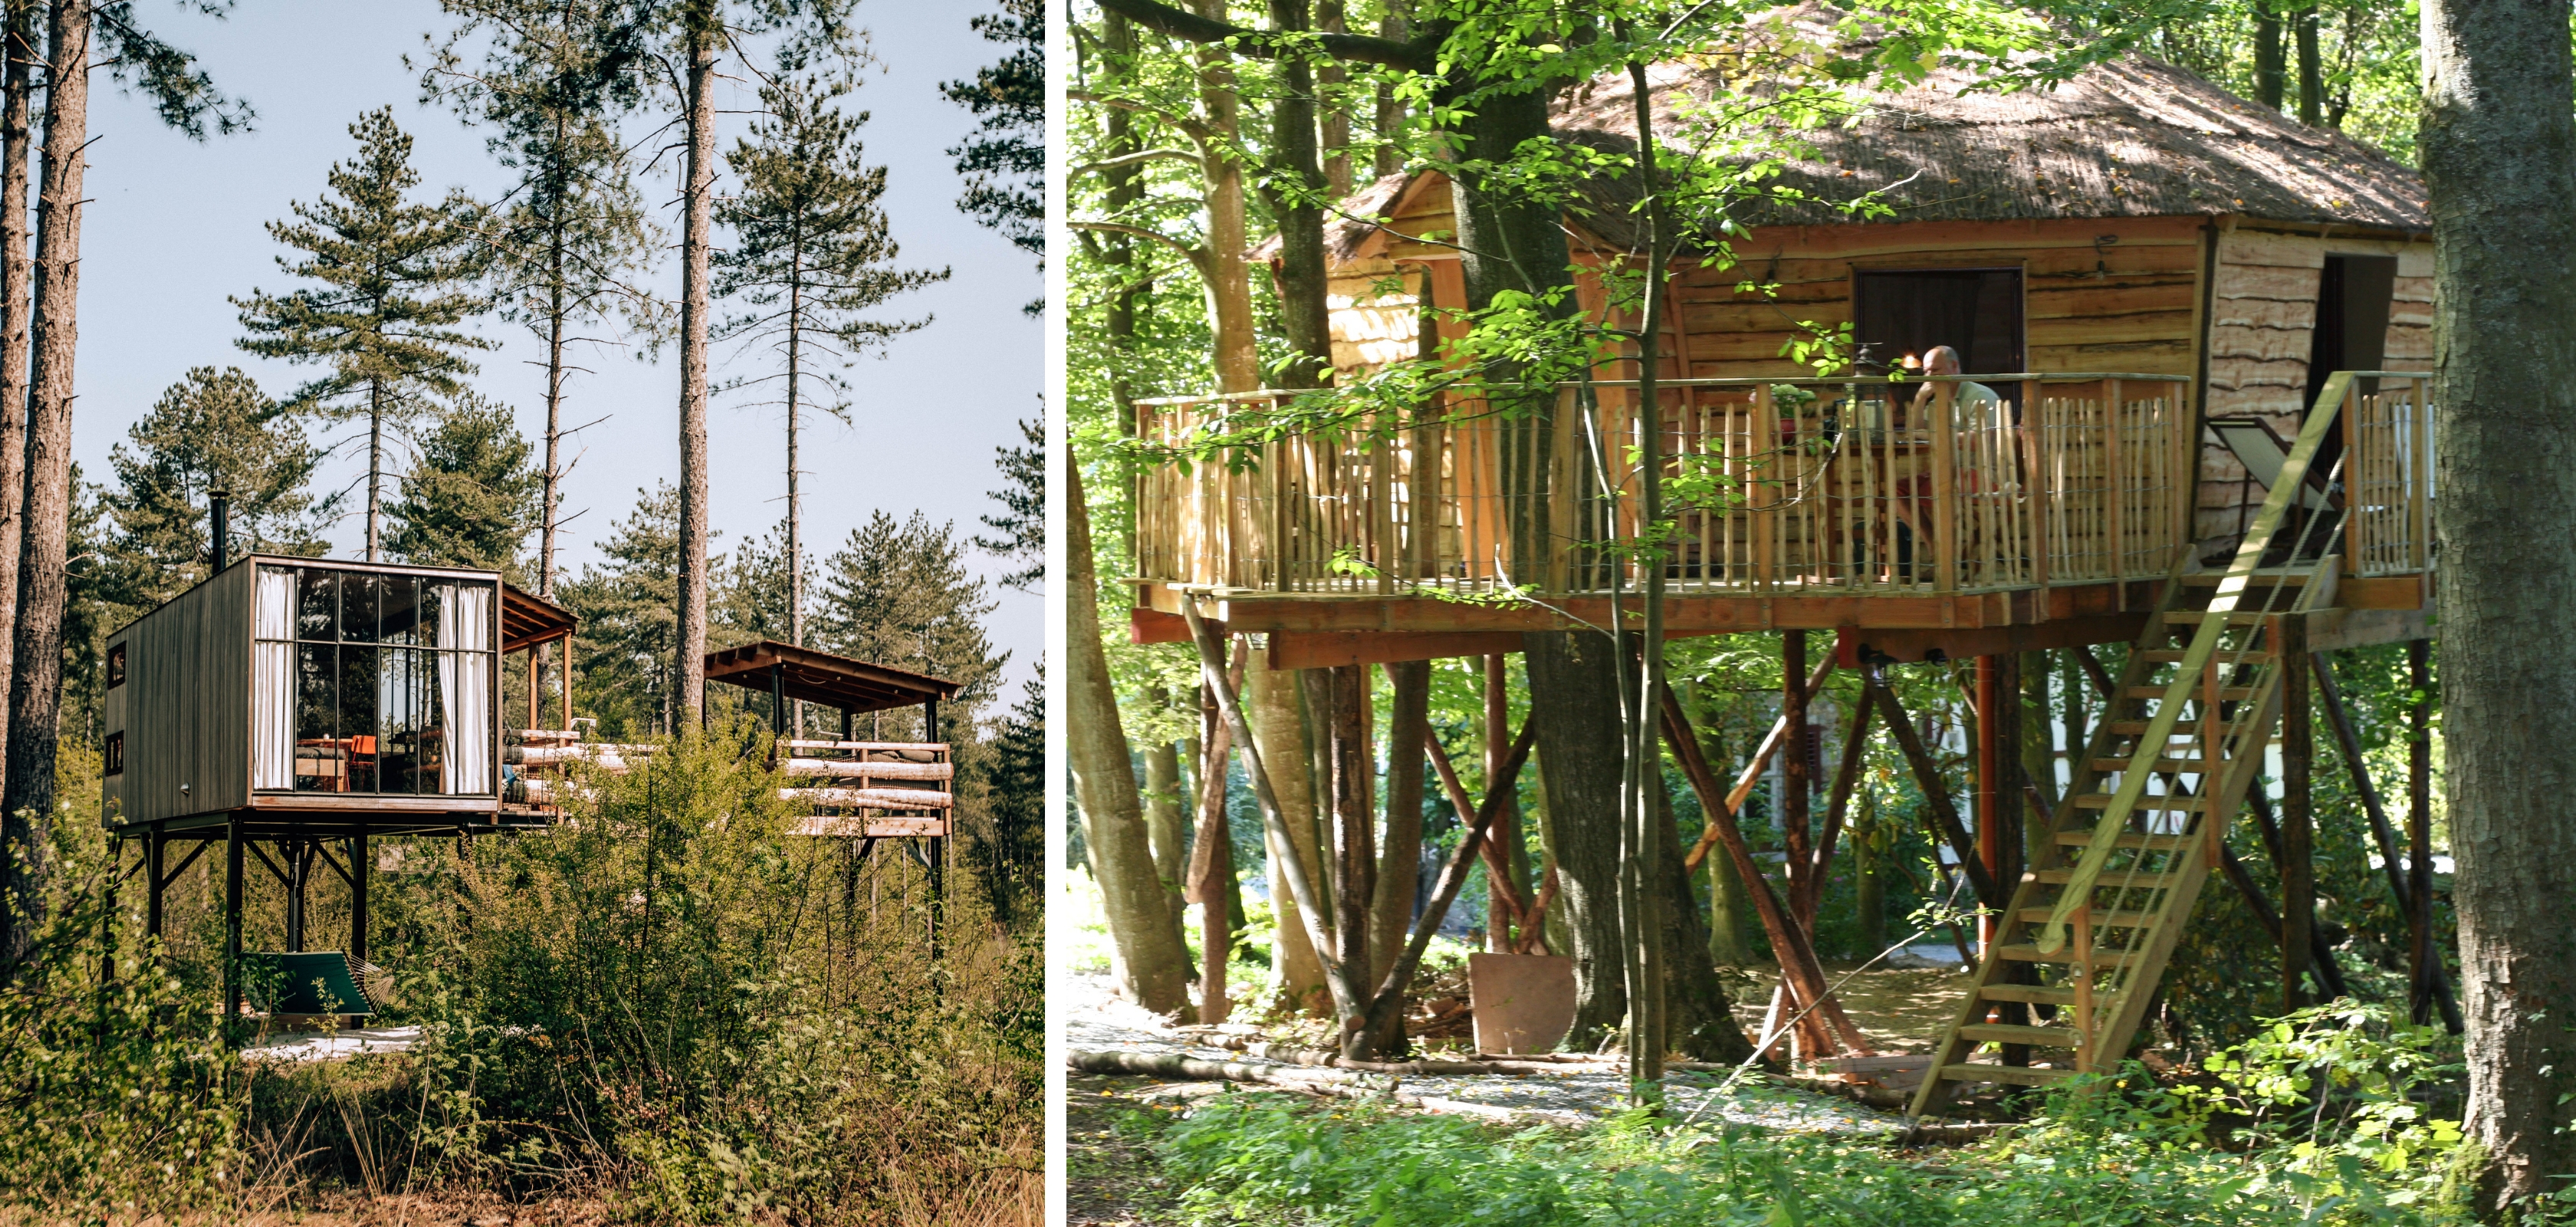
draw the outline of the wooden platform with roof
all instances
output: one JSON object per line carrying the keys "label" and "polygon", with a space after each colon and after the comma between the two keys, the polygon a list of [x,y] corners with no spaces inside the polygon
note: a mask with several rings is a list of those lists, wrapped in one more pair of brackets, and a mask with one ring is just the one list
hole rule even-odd
{"label": "wooden platform with roof", "polygon": [[[1732,493],[1683,512],[1664,570],[1668,635],[1780,631],[1787,660],[1781,718],[1730,800],[1706,769],[1692,776],[1711,815],[1730,814],[1766,758],[1805,761],[1805,703],[1833,667],[1862,671],[1870,694],[1851,736],[1880,721],[1905,745],[1934,817],[1951,803],[1876,670],[1900,662],[1974,658],[1979,710],[1973,813],[1938,830],[1993,914],[1969,1007],[1943,1037],[1913,1110],[1930,1112],[1963,1083],[2039,1084],[2116,1066],[2210,873],[2252,890],[2222,838],[2277,732],[2286,757],[2308,760],[2310,666],[2330,649],[2427,638],[2434,581],[2430,229],[2421,183],[2401,165],[2338,134],[2304,128],[2170,65],[2131,56],[2094,66],[2055,92],[1968,93],[1956,68],[1877,98],[1855,124],[1816,131],[1783,173],[1818,204],[1759,210],[1729,242],[1733,266],[1675,260],[1656,375],[1666,482],[1694,474]],[[1327,668],[1520,651],[1524,632],[1606,627],[1633,615],[1644,576],[1631,551],[1640,388],[1634,348],[1584,381],[1335,417],[1289,391],[1137,400],[1135,642],[1188,642],[1187,613],[1254,642],[1269,669]],[[1328,232],[1336,377],[1346,385],[1423,351],[1422,306],[1467,307],[1446,178],[1427,169],[1385,179],[1342,204]],[[2042,855],[2021,864],[2025,785],[2018,777],[2016,652],[2106,644],[2132,647],[2118,674],[2092,667],[2106,709],[2067,792],[2042,813]],[[1568,215],[1584,312],[1631,332],[1643,321],[1608,309],[1596,269],[1640,263],[1625,178],[1586,182],[1591,208]],[[1633,96],[1613,74],[1557,103],[1559,136],[1633,150]],[[1665,63],[1650,71],[1658,127],[1674,121],[1674,96],[1731,88],[1717,67]],[[1850,326],[1854,365],[1821,379],[1789,355],[1791,341]],[[1810,1016],[1778,1040],[1826,1055],[1860,1041]],[[1961,352],[1966,376],[1926,381],[1907,365],[1939,344]],[[1885,191],[1894,218],[1857,222],[1828,206],[1861,190]],[[2382,824],[2391,885],[2419,927],[2421,903]],[[1808,674],[1806,633],[1835,631],[1835,657]],[[1713,816],[1689,867],[1740,833]],[[1786,1013],[1814,1006],[1784,973]],[[1996,402],[1962,400],[1967,380],[1992,388]]]}

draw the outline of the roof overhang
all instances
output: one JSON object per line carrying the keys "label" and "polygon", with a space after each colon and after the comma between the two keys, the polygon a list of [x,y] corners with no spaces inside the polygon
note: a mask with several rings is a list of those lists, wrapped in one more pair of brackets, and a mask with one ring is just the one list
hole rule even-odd
{"label": "roof overhang", "polygon": [[569,637],[578,630],[578,616],[564,607],[504,582],[502,609],[503,653],[513,653],[541,644]]}
{"label": "roof overhang", "polygon": [[959,683],[772,641],[765,640],[708,653],[704,659],[706,679],[767,693],[777,684],[786,697],[858,713],[910,706],[955,697]]}

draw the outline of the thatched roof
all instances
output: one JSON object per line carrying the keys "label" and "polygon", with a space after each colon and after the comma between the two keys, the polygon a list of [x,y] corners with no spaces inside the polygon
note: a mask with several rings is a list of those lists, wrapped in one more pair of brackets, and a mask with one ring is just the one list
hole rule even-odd
{"label": "thatched roof", "polygon": [[[2054,89],[2010,93],[1968,92],[1974,73],[1946,65],[1903,91],[1870,93],[1858,124],[1800,133],[1807,155],[1788,161],[1779,183],[1818,198],[1818,204],[1748,206],[1736,219],[1743,224],[1852,224],[1856,219],[1833,206],[1874,188],[1888,189],[1889,221],[1970,221],[2219,215],[2298,223],[2329,223],[2417,233],[2430,231],[2424,188],[2416,173],[2364,144],[2241,99],[2183,68],[2132,55],[2087,69]],[[1601,147],[1632,148],[1635,110],[1629,80],[1618,74],[1597,79],[1557,103],[1554,121],[1559,137]],[[1659,139],[1682,137],[1672,100],[1683,93],[1705,101],[1719,85],[1714,69],[1665,62],[1649,72]],[[1623,244],[1634,182],[1595,182],[1590,192],[1599,208],[1584,224],[1611,242]],[[1380,214],[1402,194],[1402,177],[1370,186],[1343,207],[1359,218]],[[1337,259],[1355,255],[1377,227],[1339,219],[1327,240]],[[1780,14],[1820,41],[1831,36],[1831,10],[1803,9]]]}

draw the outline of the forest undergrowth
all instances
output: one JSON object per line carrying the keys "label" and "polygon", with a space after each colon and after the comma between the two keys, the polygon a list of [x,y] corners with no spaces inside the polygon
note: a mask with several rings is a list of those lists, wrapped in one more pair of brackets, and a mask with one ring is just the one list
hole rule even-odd
{"label": "forest undergrowth", "polygon": [[[2251,1039],[2176,1075],[2159,1075],[2133,1061],[2118,1074],[2089,1076],[2022,1101],[2023,1120],[1971,1145],[1907,1148],[1885,1139],[1770,1132],[1687,1114],[1636,1111],[1590,1128],[1520,1127],[1271,1093],[1226,1093],[1187,1107],[1133,1111],[1117,1127],[1126,1142],[1152,1148],[1182,1219],[1193,1224],[1547,1225],[1682,1222],[1777,1227],[1899,1227],[2223,1224],[2447,1225],[2472,1223],[2460,1177],[2479,1161],[2458,1130],[2459,1042],[2438,1029],[2392,1023],[2384,1008],[2340,1002],[2269,1021]],[[2572,1221],[2567,1205],[2527,1205],[2516,1220],[2525,1227]],[[1736,1093],[1774,1094],[1756,1082]]]}
{"label": "forest undergrowth", "polygon": [[[955,859],[934,961],[926,875],[889,840],[862,866],[842,842],[785,835],[792,814],[752,737],[718,732],[663,745],[646,771],[587,780],[593,791],[549,831],[408,843],[401,872],[378,877],[379,961],[398,973],[398,997],[372,1024],[420,1027],[410,1051],[326,1062],[244,1061],[214,1026],[221,976],[187,892],[175,889],[169,941],[144,941],[137,886],[118,896],[105,833],[70,803],[51,833],[52,886],[33,951],[0,998],[0,1222],[237,1221],[329,1211],[357,1221],[419,1221],[420,1205],[583,1206],[609,1222],[1036,1223],[1043,1209],[1040,1073],[1043,951],[1034,930],[997,925],[970,847]],[[244,947],[263,948],[256,912]]]}

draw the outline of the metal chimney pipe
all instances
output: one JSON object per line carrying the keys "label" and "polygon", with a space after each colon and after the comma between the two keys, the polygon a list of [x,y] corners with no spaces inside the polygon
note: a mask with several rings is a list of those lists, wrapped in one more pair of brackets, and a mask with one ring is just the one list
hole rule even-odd
{"label": "metal chimney pipe", "polygon": [[212,567],[209,575],[219,574],[228,566],[229,526],[229,490],[209,490],[211,517],[211,551]]}

